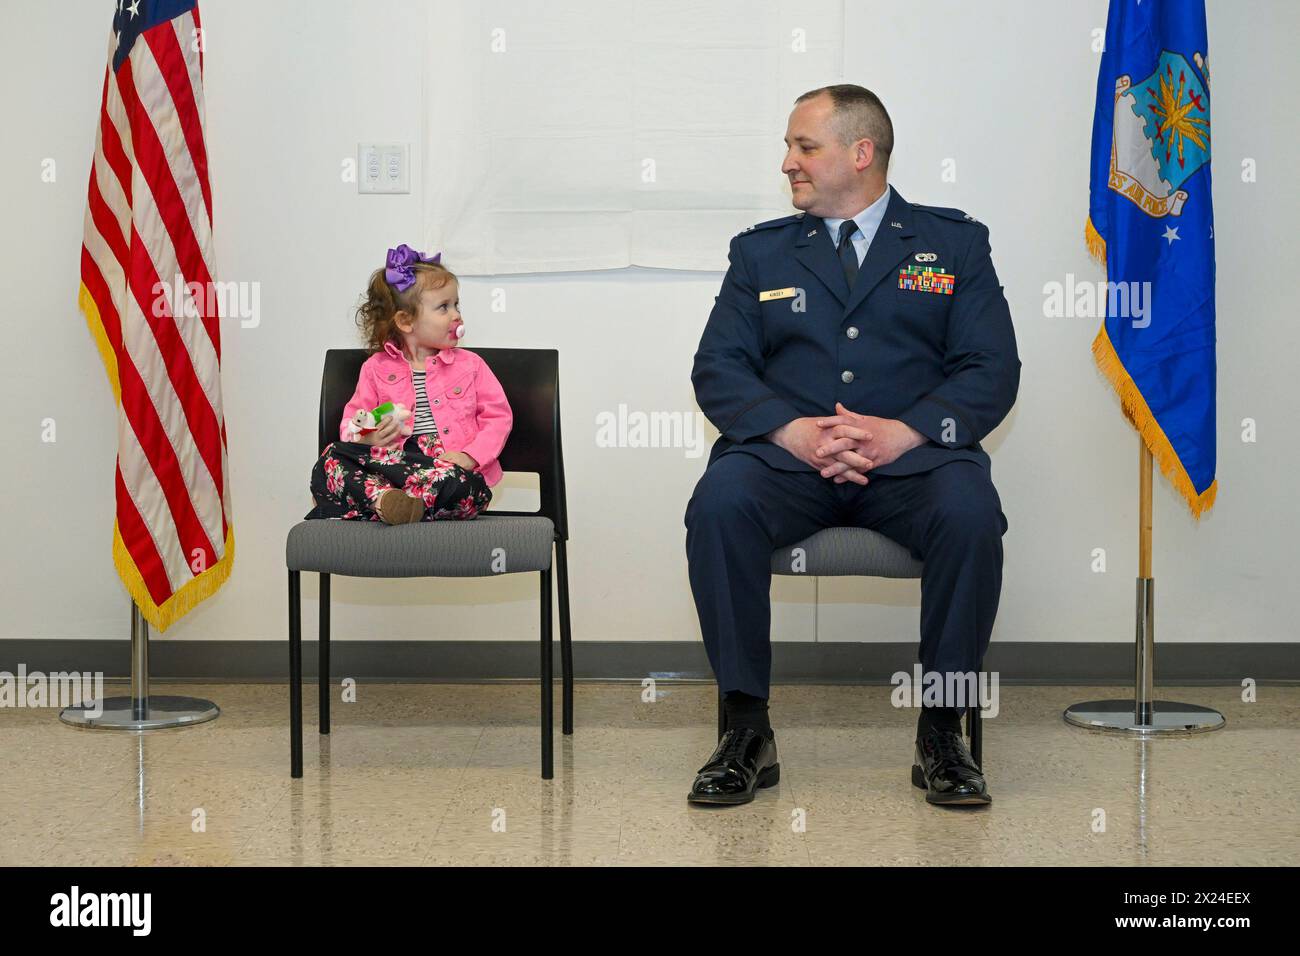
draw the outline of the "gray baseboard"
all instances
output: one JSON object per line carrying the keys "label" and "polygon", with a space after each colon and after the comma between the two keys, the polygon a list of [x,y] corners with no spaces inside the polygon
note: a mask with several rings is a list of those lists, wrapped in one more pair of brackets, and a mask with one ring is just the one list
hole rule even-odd
{"label": "gray baseboard", "polygon": [[[428,641],[335,641],[331,642],[332,675],[370,681],[465,682],[536,679],[538,669],[536,642]],[[1001,682],[1043,684],[1129,684],[1133,678],[1134,645],[1121,643],[1025,643],[993,643],[984,668],[998,673]],[[1300,681],[1300,643],[1176,643],[1157,645],[1158,684],[1238,684],[1247,677],[1261,683]],[[287,676],[287,641],[154,641],[150,643],[150,668],[153,681],[282,682]],[[892,673],[912,670],[916,660],[916,643],[834,643],[778,642],[773,645],[773,683],[844,684],[887,684]],[[703,647],[699,642],[653,642],[583,641],[574,644],[575,678],[582,680],[639,680],[649,676],[659,679],[713,680]],[[57,671],[102,672],[107,679],[128,677],[130,664],[128,640],[0,640],[0,672],[16,674],[21,663],[28,673]],[[317,641],[303,640],[304,676],[316,676]],[[558,675],[558,635],[555,644]]]}

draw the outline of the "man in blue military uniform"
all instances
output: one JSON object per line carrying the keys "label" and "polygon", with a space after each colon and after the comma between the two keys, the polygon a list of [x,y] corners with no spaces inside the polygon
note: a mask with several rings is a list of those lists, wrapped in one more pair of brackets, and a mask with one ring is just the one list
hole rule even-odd
{"label": "man in blue military uniform", "polygon": [[[926,674],[976,674],[991,636],[1001,586],[1002,536],[1008,528],[980,441],[1008,414],[1017,394],[1020,365],[1008,306],[991,261],[988,229],[962,211],[911,204],[886,182],[893,127],[879,98],[860,86],[844,84],[811,91],[798,99],[788,121],[784,167],[798,214],[754,225],[731,240],[730,263],[694,359],[692,378],[699,406],[721,433],[685,513],[689,574],[706,648],[724,700],[726,733],[695,781],[688,799],[695,803],[744,803],[779,779],[776,745],[767,712],[770,674],[770,555],[830,525],[873,528],[908,547],[923,562],[920,659]],[[932,804],[980,804],[992,801],[985,781],[962,739],[957,702],[948,698],[918,714],[916,757]]]}

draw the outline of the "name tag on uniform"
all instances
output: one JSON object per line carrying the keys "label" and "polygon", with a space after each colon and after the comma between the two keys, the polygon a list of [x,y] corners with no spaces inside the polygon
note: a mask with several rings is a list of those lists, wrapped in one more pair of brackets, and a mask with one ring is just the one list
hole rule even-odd
{"label": "name tag on uniform", "polygon": [[790,287],[788,288],[764,291],[759,294],[758,298],[760,302],[787,298],[796,296],[796,287]]}
{"label": "name tag on uniform", "polygon": [[908,266],[898,272],[898,289],[949,295],[953,295],[955,283],[955,275],[949,274],[943,268]]}

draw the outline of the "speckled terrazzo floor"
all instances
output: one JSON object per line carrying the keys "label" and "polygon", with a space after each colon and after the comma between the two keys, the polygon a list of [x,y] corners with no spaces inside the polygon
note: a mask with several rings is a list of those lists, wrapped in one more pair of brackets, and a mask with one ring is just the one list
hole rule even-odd
{"label": "speckled terrazzo floor", "polygon": [[59,723],[55,710],[0,709],[0,747],[6,766],[0,785],[0,865],[639,864],[833,865],[837,864],[1234,865],[1300,864],[1300,687],[1260,687],[1257,703],[1243,703],[1234,687],[1160,688],[1158,696],[1216,707],[1227,716],[1227,728],[1213,733],[1145,743],[1071,729],[1060,720],[1063,707],[1081,700],[1124,696],[1120,688],[1002,686],[1000,716],[986,722],[985,767],[995,804],[976,810],[934,809],[908,781],[915,713],[890,707],[887,687],[776,687],[772,705],[782,765],[782,782],[743,808],[691,808],[684,799],[693,775],[713,747],[714,696],[710,686],[659,684],[659,699],[644,703],[640,684],[579,684],[576,736],[556,734],[556,774],[552,782],[539,779],[536,685],[361,685],[356,704],[335,703],[333,735],[316,734],[314,684],[305,688],[305,777],[289,778],[287,688],[274,685],[155,685],[153,693],[207,696],[224,709],[220,719],[201,726],[140,736],[75,730]]}

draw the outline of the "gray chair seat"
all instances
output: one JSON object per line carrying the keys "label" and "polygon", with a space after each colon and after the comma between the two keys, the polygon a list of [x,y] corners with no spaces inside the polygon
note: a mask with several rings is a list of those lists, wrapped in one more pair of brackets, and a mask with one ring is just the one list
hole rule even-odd
{"label": "gray chair seat", "polygon": [[318,519],[301,521],[289,531],[286,547],[288,570],[311,571],[357,577],[476,577],[504,573],[544,571],[550,569],[555,530],[550,518],[535,516],[496,516],[486,513],[469,521],[446,520],[389,526],[379,522]]}
{"label": "gray chair seat", "polygon": [[[775,550],[772,555],[771,570],[773,574],[828,576],[871,576],[893,578],[921,578],[923,562],[914,558],[906,547],[877,531],[851,527],[832,527],[824,529],[801,541]],[[802,555],[795,553],[800,548]]]}

